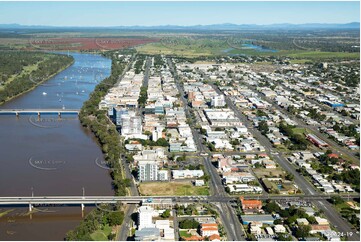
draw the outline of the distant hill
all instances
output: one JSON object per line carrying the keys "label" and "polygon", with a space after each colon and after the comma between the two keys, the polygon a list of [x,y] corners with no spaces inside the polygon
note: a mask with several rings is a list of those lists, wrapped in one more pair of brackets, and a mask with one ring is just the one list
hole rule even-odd
{"label": "distant hill", "polygon": [[202,25],[185,26],[173,25],[151,26],[125,26],[103,27],[79,27],[75,26],[71,27],[62,27],[35,25],[22,25],[14,23],[15,24],[0,24],[0,29],[12,30],[25,29],[113,29],[136,30],[235,30],[260,29],[258,30],[267,29],[360,29],[360,22],[350,22],[352,23],[338,24],[309,23],[305,24],[292,24],[286,23],[265,25],[247,24],[240,24],[240,25],[229,23],[220,24]]}

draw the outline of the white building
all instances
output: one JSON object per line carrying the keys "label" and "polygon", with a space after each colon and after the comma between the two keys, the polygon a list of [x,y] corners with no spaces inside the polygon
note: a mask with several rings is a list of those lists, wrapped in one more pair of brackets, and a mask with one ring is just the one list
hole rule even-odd
{"label": "white building", "polygon": [[141,117],[136,115],[135,112],[130,112],[121,115],[121,134],[122,136],[135,135],[141,135],[142,133],[142,124]]}
{"label": "white building", "polygon": [[144,228],[155,228],[155,224],[152,221],[152,217],[154,216],[154,212],[155,213],[153,208],[149,206],[140,206],[138,210],[138,230],[140,230]]}
{"label": "white building", "polygon": [[162,181],[166,181],[169,180],[168,171],[169,170],[162,170],[158,171],[158,180]]}
{"label": "white building", "polygon": [[214,96],[211,100],[211,106],[214,107],[224,107],[226,104],[225,99],[223,95],[216,95],[218,96]]}
{"label": "white building", "polygon": [[156,161],[152,160],[140,160],[138,163],[138,180],[141,181],[154,181],[158,180],[158,165]]}
{"label": "white building", "polygon": [[173,178],[176,179],[194,178],[198,178],[203,176],[204,174],[203,170],[172,170]]}
{"label": "white building", "polygon": [[283,225],[279,224],[277,225],[275,225],[274,228],[275,233],[286,233],[286,229]]}
{"label": "white building", "polygon": [[205,184],[204,180],[195,180],[194,185],[197,186],[204,186]]}

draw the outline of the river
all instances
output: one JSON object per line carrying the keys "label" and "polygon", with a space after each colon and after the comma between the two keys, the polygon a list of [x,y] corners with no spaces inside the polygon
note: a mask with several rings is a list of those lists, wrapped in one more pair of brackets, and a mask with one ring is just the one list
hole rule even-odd
{"label": "river", "polygon": [[[84,187],[85,195],[112,195],[111,179],[107,171],[99,165],[104,160],[101,150],[92,134],[81,126],[76,115],[63,115],[60,120],[57,116],[45,115],[40,117],[29,115],[20,115],[20,117],[1,115],[0,123],[0,196],[31,196],[32,192],[35,196],[66,195],[81,195]],[[75,63],[68,68],[33,90],[0,106],[0,109],[31,109],[35,108],[46,109],[80,109],[82,105],[98,82],[111,74],[111,60],[98,55],[75,53],[70,53],[75,59]],[[15,209],[8,214],[0,218],[0,240],[63,240],[66,232],[76,226],[82,219],[80,207],[37,207],[31,218],[27,213],[28,209],[23,207],[0,207],[0,213],[10,209]]]}

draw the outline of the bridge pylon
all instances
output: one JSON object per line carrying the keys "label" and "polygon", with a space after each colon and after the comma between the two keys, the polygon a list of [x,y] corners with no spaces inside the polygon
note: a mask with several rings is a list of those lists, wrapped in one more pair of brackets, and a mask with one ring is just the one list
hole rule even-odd
{"label": "bridge pylon", "polygon": [[85,205],[83,204],[81,204],[82,217],[84,217]]}

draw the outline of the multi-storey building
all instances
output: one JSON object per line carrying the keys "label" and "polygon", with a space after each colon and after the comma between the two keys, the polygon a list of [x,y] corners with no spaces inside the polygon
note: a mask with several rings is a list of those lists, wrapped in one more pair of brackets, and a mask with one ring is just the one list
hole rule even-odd
{"label": "multi-storey building", "polygon": [[153,181],[158,180],[158,165],[156,161],[152,160],[140,160],[138,163],[138,177],[139,181]]}

